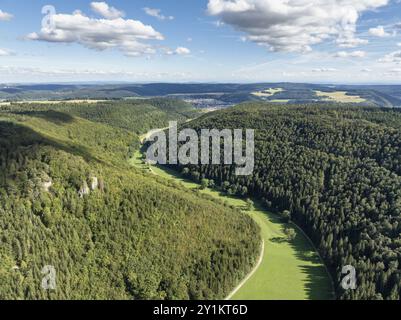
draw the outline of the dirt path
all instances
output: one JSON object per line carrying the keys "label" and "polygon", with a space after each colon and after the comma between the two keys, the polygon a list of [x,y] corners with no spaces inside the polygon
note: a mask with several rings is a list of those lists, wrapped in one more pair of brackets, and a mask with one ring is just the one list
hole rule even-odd
{"label": "dirt path", "polygon": [[263,238],[262,243],[260,255],[258,261],[256,265],[252,270],[239,284],[225,299],[226,300],[231,300],[234,295],[243,287],[246,283],[255,273],[263,262],[265,246],[265,242]]}

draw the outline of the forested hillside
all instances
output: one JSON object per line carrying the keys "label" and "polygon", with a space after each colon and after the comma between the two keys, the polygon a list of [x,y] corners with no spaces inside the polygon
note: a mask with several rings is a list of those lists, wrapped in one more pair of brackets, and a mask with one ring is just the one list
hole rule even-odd
{"label": "forested hillside", "polygon": [[128,130],[137,134],[144,133],[152,129],[164,127],[172,120],[183,122],[195,117],[198,115],[198,111],[194,109],[191,105],[180,100],[172,99],[140,99],[138,100],[102,101],[95,103],[79,103],[63,102],[52,104],[49,108],[48,104],[33,103],[25,104],[14,103],[10,106],[5,105],[1,107],[4,112],[8,110],[13,112],[23,114],[50,110],[64,113],[92,121],[106,124],[110,126]]}
{"label": "forested hillside", "polygon": [[[239,211],[209,199],[195,192],[187,192],[178,185],[171,185],[163,180],[129,167],[126,161],[138,144],[138,138],[134,132],[139,133],[151,126],[167,126],[166,121],[177,117],[182,120],[187,119],[187,110],[173,108],[173,104],[154,101],[141,104],[127,102],[123,104],[109,102],[96,105],[14,105],[0,108],[0,299],[206,299],[223,298],[252,267],[260,248],[259,229],[251,219]],[[57,288],[53,291],[42,290],[41,284],[44,275],[40,272],[45,265],[53,265],[57,273]],[[165,105],[171,105],[171,110],[165,109]]]}
{"label": "forested hillside", "polygon": [[[401,277],[401,114],[399,110],[349,106],[277,106],[265,104],[245,104],[234,108],[208,114],[185,125],[199,130],[205,128],[234,128],[255,129],[256,150],[255,169],[252,176],[246,177],[235,176],[233,167],[208,165],[180,168],[184,174],[194,179],[210,179],[225,192],[246,197],[251,196],[261,199],[266,207],[292,220],[302,227],[314,242],[332,273],[337,290],[337,296],[341,299],[400,299]],[[355,266],[357,274],[357,289],[345,291],[340,287],[342,277],[341,268],[346,265]]]}

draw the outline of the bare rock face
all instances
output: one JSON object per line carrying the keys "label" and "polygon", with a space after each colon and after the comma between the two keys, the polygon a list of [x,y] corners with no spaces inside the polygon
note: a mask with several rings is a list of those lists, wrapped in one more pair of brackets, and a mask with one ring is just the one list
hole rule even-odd
{"label": "bare rock face", "polygon": [[99,189],[103,192],[104,187],[103,185],[103,181],[102,179],[95,176],[91,176],[89,179],[89,181],[90,182],[84,181],[78,193],[81,199],[82,198],[92,192],[90,191],[95,191]]}
{"label": "bare rock face", "polygon": [[84,182],[80,189],[78,193],[81,198],[82,198],[86,195],[89,195],[90,194],[90,190],[86,182]]}
{"label": "bare rock face", "polygon": [[53,184],[51,179],[49,176],[47,180],[46,178],[46,181],[42,182],[42,190],[45,192],[49,192],[50,188]]}
{"label": "bare rock face", "polygon": [[91,190],[93,191],[97,190],[99,186],[99,182],[97,177],[92,177],[91,180]]}

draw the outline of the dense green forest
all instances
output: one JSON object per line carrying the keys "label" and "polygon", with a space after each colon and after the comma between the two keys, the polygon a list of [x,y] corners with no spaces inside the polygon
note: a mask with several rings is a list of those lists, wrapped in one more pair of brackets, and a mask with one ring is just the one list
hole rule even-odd
{"label": "dense green forest", "polygon": [[152,129],[168,126],[168,121],[176,121],[183,122],[198,116],[198,111],[194,109],[191,105],[176,99],[169,99],[155,98],[153,99],[143,99],[112,101],[101,101],[97,103],[84,103],[86,102],[74,103],[69,102],[61,103],[56,103],[51,105],[36,103],[24,104],[14,103],[9,106],[6,105],[1,107],[4,112],[9,111],[16,113],[25,114],[31,112],[47,111],[50,109],[55,112],[60,112],[65,113],[71,116],[75,116],[95,122],[99,122],[110,126],[128,130],[137,134],[144,133]]}
{"label": "dense green forest", "polygon": [[[108,102],[95,105],[76,105],[66,104],[48,105],[18,104],[0,107],[0,299],[206,299],[223,298],[254,265],[260,246],[259,229],[249,216],[197,192],[190,192],[179,185],[136,170],[128,165],[127,160],[138,145],[138,134],[152,127],[163,127],[172,119],[186,121],[194,111],[185,104],[177,104],[171,100],[153,100],[141,102]],[[56,271],[57,290],[44,291],[41,286],[43,275],[40,270],[46,265],[53,265]]]}
{"label": "dense green forest", "polygon": [[[208,114],[184,125],[198,130],[208,128],[255,129],[255,171],[248,177],[234,176],[234,166],[194,165],[179,168],[184,175],[199,181],[210,180],[224,192],[245,197],[251,196],[262,200],[266,207],[297,223],[312,239],[332,274],[336,286],[338,299],[400,299],[401,281],[401,110],[339,105],[325,106],[310,105],[298,106],[281,106],[257,103],[251,103]],[[355,266],[357,274],[357,289],[345,291],[340,286],[342,277],[341,268],[346,265]]]}

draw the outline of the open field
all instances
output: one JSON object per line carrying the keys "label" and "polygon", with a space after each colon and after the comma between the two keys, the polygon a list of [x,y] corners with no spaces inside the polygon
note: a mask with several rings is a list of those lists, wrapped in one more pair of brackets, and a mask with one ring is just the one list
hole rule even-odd
{"label": "open field", "polygon": [[290,242],[285,240],[283,230],[285,226],[276,215],[265,211],[260,207],[256,207],[250,214],[261,228],[262,236],[265,242],[264,257],[260,266],[256,272],[232,298],[234,300],[250,300],[254,299],[263,300],[298,300],[333,299],[334,297],[329,276],[318,255],[309,241],[300,230],[293,225],[291,227],[295,228],[297,235],[294,241]]}
{"label": "open field", "polygon": [[287,103],[291,101],[288,99],[273,99],[275,100],[271,100],[268,102],[275,103]]}
{"label": "open field", "polygon": [[347,95],[346,91],[326,92],[319,91],[315,91],[316,95],[319,97],[323,97],[325,102],[326,101],[334,101],[342,103],[359,103],[366,102],[367,100],[356,95],[356,96]]}
{"label": "open field", "polygon": [[[255,204],[254,209],[248,212],[261,228],[262,236],[265,246],[263,252],[263,258],[258,268],[233,296],[233,300],[241,299],[250,300],[288,300],[333,299],[334,295],[330,278],[318,255],[305,235],[296,226],[291,225],[296,231],[297,235],[293,242],[288,242],[284,237],[283,229],[288,225],[281,222],[278,216],[265,210],[260,205]],[[199,185],[184,178],[176,172],[167,168],[159,166],[151,166],[150,169],[152,173],[170,180],[173,180],[191,190],[198,190],[202,193],[207,194],[238,208],[242,209],[246,208],[246,202],[242,199],[228,196],[211,189],[199,190]],[[143,157],[139,150],[129,162],[147,172],[147,165],[143,163]]]}
{"label": "open field", "polygon": [[276,94],[277,93],[285,91],[281,88],[270,88],[262,91],[254,92],[250,93],[255,96],[265,98],[270,97]]}

